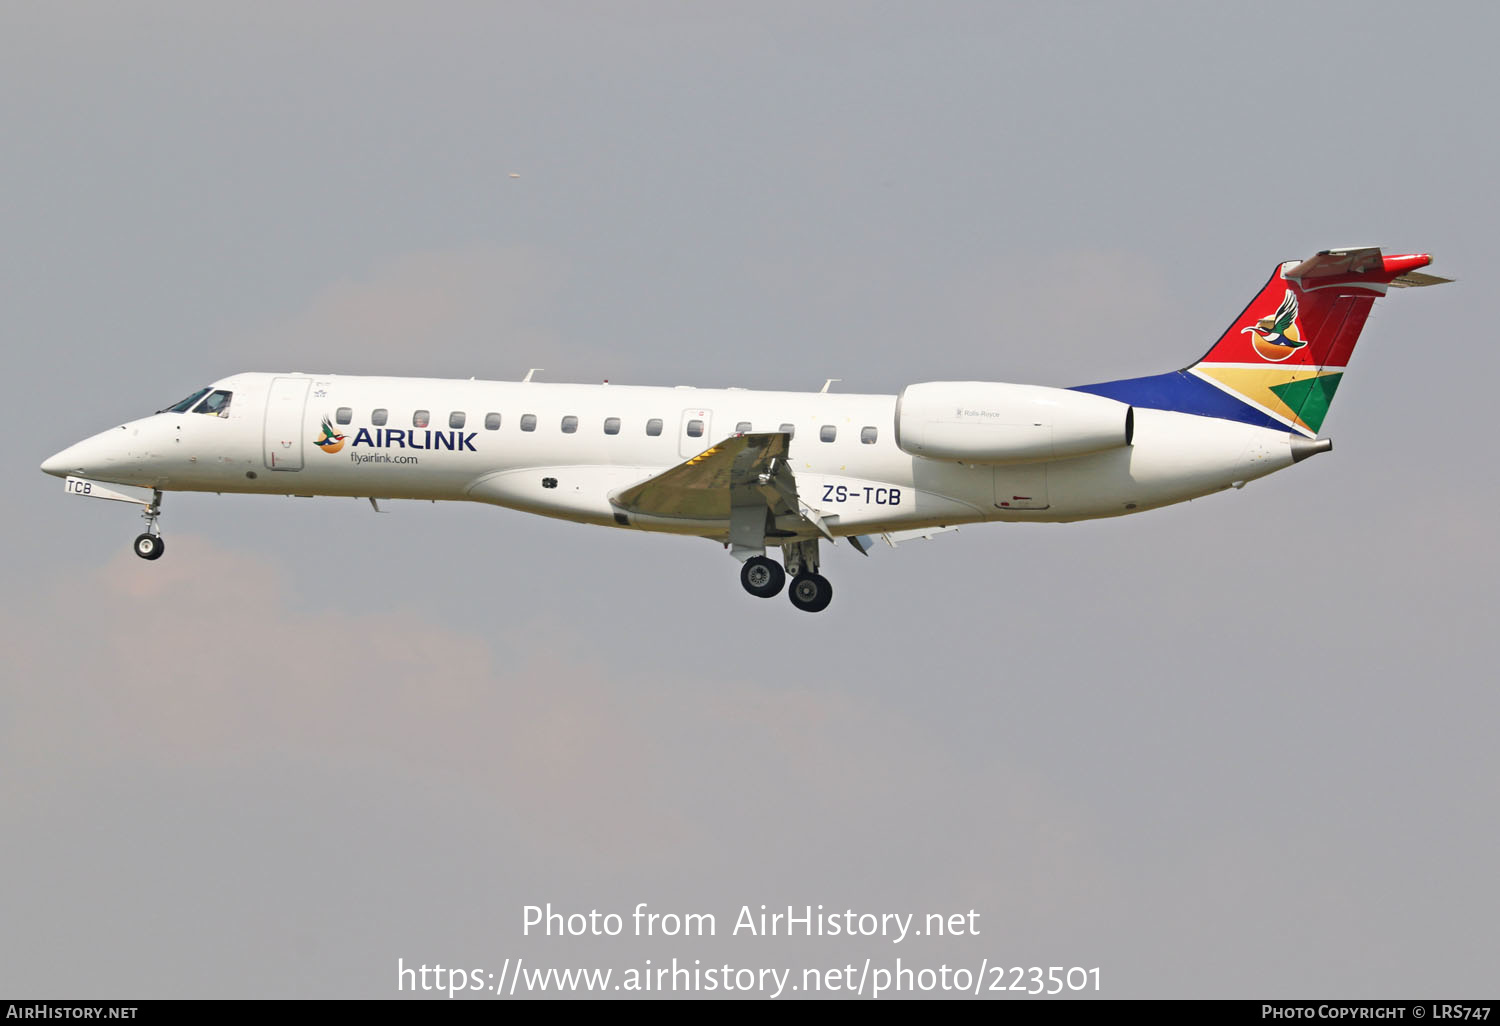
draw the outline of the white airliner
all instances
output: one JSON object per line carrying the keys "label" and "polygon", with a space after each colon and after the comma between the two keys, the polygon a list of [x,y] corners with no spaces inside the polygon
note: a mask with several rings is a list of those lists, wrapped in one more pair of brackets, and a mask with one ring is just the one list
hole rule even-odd
{"label": "white airliner", "polygon": [[[41,470],[64,478],[68,493],[141,504],[146,524],[134,551],[152,561],[165,551],[157,521],[164,491],[202,491],[484,502],[580,523],[699,536],[719,542],[741,563],[741,583],[752,596],[774,597],[792,574],[789,598],[799,610],[822,611],[833,593],[821,570],[820,542],[846,538],[857,551],[976,522],[1070,521],[1140,512],[1235,487],[1332,448],[1319,430],[1374,299],[1393,286],[1431,285],[1449,280],[1418,272],[1431,258],[1356,247],[1283,264],[1203,359],[1181,371],[1070,388],[972,381],[913,383],[896,396],[659,387],[479,381],[289,373],[240,373],[215,382],[163,410],[88,438],[45,460]],[[109,483],[152,489],[150,501],[110,490]],[[766,554],[779,547],[784,568]]]}

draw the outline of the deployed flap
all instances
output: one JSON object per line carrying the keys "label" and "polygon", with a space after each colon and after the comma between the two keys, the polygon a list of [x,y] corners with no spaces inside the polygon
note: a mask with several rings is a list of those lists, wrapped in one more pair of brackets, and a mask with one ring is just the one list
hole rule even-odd
{"label": "deployed flap", "polygon": [[722,520],[730,519],[732,507],[756,506],[773,516],[799,512],[795,481],[785,460],[790,436],[783,432],[736,434],[671,469],[609,496],[612,504],[626,512],[663,517]]}

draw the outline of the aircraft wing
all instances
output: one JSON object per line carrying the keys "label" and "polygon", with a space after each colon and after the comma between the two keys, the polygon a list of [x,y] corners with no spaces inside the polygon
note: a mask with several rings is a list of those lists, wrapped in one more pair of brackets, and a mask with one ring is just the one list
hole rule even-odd
{"label": "aircraft wing", "polygon": [[749,498],[752,492],[757,502],[770,506],[774,513],[795,512],[797,507],[795,483],[786,461],[789,435],[781,433],[753,433],[733,436],[670,469],[640,483],[611,494],[611,503],[628,512],[655,516],[710,519],[727,519],[736,498]]}
{"label": "aircraft wing", "polygon": [[773,529],[777,517],[792,515],[812,525],[827,538],[833,538],[819,514],[799,501],[794,475],[786,459],[790,435],[778,432],[734,435],[667,471],[610,495],[611,504],[626,512],[659,517],[730,521],[730,540],[736,547],[758,548]]}

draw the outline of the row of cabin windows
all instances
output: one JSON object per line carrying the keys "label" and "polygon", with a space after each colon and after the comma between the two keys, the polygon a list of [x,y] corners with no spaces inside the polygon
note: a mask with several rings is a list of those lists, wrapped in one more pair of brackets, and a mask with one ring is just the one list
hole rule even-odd
{"label": "row of cabin windows", "polygon": [[[686,426],[686,435],[697,438],[704,436],[705,422],[700,419],[690,419]],[[413,413],[412,424],[414,428],[429,428],[431,418],[429,410],[418,410]],[[602,424],[605,435],[618,435],[621,429],[621,417],[607,417]],[[461,411],[454,411],[449,414],[448,424],[450,429],[463,429],[467,421],[467,414]],[[651,418],[646,422],[645,433],[649,436],[661,436],[665,422],[660,418]],[[879,434],[875,425],[861,428],[860,437],[861,444],[875,444]],[[371,424],[378,427],[387,425],[389,414],[387,409],[377,408],[371,412]],[[565,415],[561,421],[561,432],[576,433],[580,419],[574,415]],[[821,426],[819,435],[821,442],[832,443],[837,437],[836,425],[826,424]],[[491,412],[484,416],[484,429],[492,431],[501,427],[501,413]],[[351,407],[339,407],[336,412],[336,422],[340,425],[349,425],[354,417]],[[537,415],[525,414],[520,417],[520,429],[524,432],[536,431]],[[736,424],[735,430],[737,434],[751,433],[751,422],[741,421]],[[795,437],[795,424],[783,422],[777,430]]]}

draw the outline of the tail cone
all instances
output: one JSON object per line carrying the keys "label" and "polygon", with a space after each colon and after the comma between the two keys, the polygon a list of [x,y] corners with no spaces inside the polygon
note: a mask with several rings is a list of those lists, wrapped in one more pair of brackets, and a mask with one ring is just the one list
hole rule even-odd
{"label": "tail cone", "polygon": [[1293,462],[1296,463],[1316,454],[1331,451],[1333,444],[1331,439],[1327,438],[1310,439],[1299,435],[1291,435],[1290,444]]}

